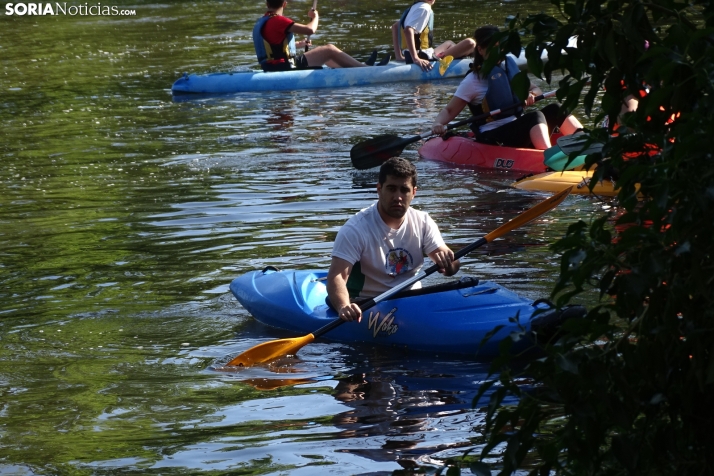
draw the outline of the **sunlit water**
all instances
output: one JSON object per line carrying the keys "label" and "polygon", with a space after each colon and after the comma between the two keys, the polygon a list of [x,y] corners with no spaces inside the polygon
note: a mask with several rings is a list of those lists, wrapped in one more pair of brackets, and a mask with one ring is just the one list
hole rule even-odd
{"label": "sunlit water", "polygon": [[[471,406],[489,364],[462,357],[408,354],[320,341],[301,350],[298,359],[241,372],[218,372],[214,365],[260,342],[290,335],[256,323],[228,292],[228,283],[239,274],[270,265],[282,268],[327,268],[334,234],[348,217],[375,200],[376,171],[355,172],[348,158],[352,145],[385,132],[407,137],[422,133],[453,92],[459,80],[350,89],[237,95],[174,101],[169,85],[182,73],[245,69],[254,65],[250,33],[261,2],[132,2],[137,17],[0,17],[0,124],[2,131],[0,182],[0,474],[179,474],[244,470],[252,474],[367,474],[417,466],[436,467],[445,459],[478,447],[483,414]],[[415,145],[402,154],[415,161],[421,180],[415,207],[432,213],[453,250],[479,238],[546,196],[508,188],[517,176],[455,168],[418,159]],[[548,296],[560,263],[547,249],[575,218],[588,218],[611,205],[590,198],[570,197],[558,209],[465,258],[462,273],[496,281],[532,299]],[[375,47],[386,52],[391,41],[389,27],[404,7],[373,1],[320,0],[322,20],[315,44],[331,41],[361,59]],[[437,40],[466,37],[481,23],[502,23],[504,16],[549,8],[533,2],[437,2]],[[308,2],[289,2],[296,20],[304,17]]]}

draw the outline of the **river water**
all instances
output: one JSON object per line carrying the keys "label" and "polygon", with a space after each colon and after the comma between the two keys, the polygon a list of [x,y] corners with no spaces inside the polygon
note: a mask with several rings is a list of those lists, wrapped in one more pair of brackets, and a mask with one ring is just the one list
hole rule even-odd
{"label": "river water", "polygon": [[[169,86],[184,72],[238,71],[255,66],[251,37],[252,23],[263,11],[260,1],[115,2],[136,16],[0,16],[0,123],[2,130],[0,181],[0,474],[308,474],[387,474],[405,467],[433,468],[471,448],[478,452],[483,414],[471,404],[489,364],[464,357],[410,354],[320,341],[305,348],[281,375],[259,367],[241,372],[217,372],[218,364],[257,343],[289,335],[256,323],[227,290],[231,280],[242,273],[270,265],[282,268],[327,268],[335,232],[348,217],[375,199],[376,171],[354,171],[348,158],[352,145],[385,132],[408,137],[425,131],[456,88],[458,80],[330,90],[252,94],[172,100]],[[509,188],[513,175],[456,168],[421,160],[412,145],[402,155],[416,162],[421,188],[413,206],[432,213],[453,250],[469,243],[546,197]],[[464,259],[463,273],[494,280],[532,299],[548,296],[560,264],[547,248],[576,218],[588,219],[610,205],[591,198],[570,196],[558,209]],[[362,60],[375,48],[390,51],[391,25],[405,6],[378,1],[320,0],[321,24],[314,45],[331,42]],[[534,13],[550,7],[543,1],[439,1],[436,5],[437,41],[464,38],[482,23],[502,24],[506,15]],[[309,2],[290,2],[286,13],[303,22]]]}

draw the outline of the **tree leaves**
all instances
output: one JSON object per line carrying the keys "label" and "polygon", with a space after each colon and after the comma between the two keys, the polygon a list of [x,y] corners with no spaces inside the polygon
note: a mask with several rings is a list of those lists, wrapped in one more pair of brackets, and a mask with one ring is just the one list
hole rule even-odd
{"label": "tree leaves", "polygon": [[[534,390],[523,394],[516,385],[505,355],[497,360],[498,391],[494,392],[487,415],[485,457],[499,444],[505,444],[501,474],[509,474],[526,465],[536,474],[709,474],[714,469],[714,405],[714,252],[714,5],[708,2],[597,0],[552,0],[563,16],[557,19],[542,13],[514,19],[499,48],[510,52],[517,43],[514,31],[525,34],[527,61],[532,72],[550,82],[555,72],[562,73],[558,97],[571,110],[582,104],[587,114],[610,117],[609,131],[587,131],[594,139],[607,140],[601,155],[588,157],[598,179],[614,179],[619,190],[618,206],[591,220],[574,222],[552,249],[560,255],[560,271],[550,298],[562,307],[583,293],[594,292],[602,298],[585,319],[566,323],[561,337],[546,347],[544,357],[529,364],[525,372],[535,381]],[[637,111],[622,115],[623,101],[630,96],[639,100]],[[519,395],[519,405],[502,407],[507,395]],[[577,47],[567,46],[572,36],[577,34]],[[519,77],[513,88],[521,92],[523,79]],[[539,456],[535,464],[528,454],[535,449]],[[549,60],[544,64],[539,56],[546,49]]]}

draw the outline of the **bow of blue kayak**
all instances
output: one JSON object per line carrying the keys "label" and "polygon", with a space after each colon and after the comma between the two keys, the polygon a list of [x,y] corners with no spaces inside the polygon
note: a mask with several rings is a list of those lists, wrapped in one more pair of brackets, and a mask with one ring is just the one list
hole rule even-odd
{"label": "bow of blue kayak", "polygon": [[[519,333],[524,337],[517,344],[517,350],[523,350],[534,345],[531,336],[531,319],[536,309],[548,309],[548,305],[534,303],[493,282],[462,277],[462,280],[444,285],[412,291],[381,302],[366,311],[361,322],[347,323],[332,330],[323,337],[331,340],[344,342],[382,345],[419,351],[466,354],[488,357],[497,355],[499,342],[512,333]],[[281,271],[267,269],[247,273],[235,279],[230,286],[232,292],[243,306],[259,321],[267,325],[303,334],[309,334],[337,318],[337,313],[326,304],[326,273],[318,271]],[[489,341],[482,345],[482,340],[498,326],[502,326]]]}

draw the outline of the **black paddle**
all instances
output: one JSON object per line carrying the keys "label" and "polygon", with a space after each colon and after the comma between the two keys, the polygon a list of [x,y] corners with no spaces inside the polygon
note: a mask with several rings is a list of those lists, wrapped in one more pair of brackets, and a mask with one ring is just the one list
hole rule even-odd
{"label": "black paddle", "polygon": [[[306,39],[306,43],[304,48],[304,52],[308,52],[309,51],[309,47],[310,35],[308,35]],[[317,1],[318,0],[313,0],[312,11],[316,11]]]}
{"label": "black paddle", "polygon": [[[232,359],[225,365],[246,367],[276,359],[282,356],[295,353],[304,346],[312,342],[318,337],[345,323],[342,319],[338,318],[314,332],[301,337],[275,340],[256,345]],[[524,225],[554,208],[564,200],[571,191],[573,187],[568,187],[520,214],[490,233],[456,252],[455,259],[459,259],[475,249],[496,239],[515,229]],[[438,266],[435,264],[421,271],[417,275],[395,287],[359,305],[363,312],[438,270]]]}
{"label": "black paddle", "polygon": [[[363,170],[379,166],[391,157],[399,156],[405,147],[409,144],[435,135],[429,131],[420,135],[407,138],[403,138],[393,135],[383,135],[360,143],[354,146],[350,151],[350,155],[353,166],[357,169]],[[499,109],[498,109],[454,123],[447,125],[447,131],[459,127],[497,115],[504,111],[516,108],[523,105],[518,103]],[[555,95],[556,91],[551,91],[533,98],[536,101]]]}

